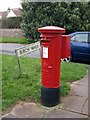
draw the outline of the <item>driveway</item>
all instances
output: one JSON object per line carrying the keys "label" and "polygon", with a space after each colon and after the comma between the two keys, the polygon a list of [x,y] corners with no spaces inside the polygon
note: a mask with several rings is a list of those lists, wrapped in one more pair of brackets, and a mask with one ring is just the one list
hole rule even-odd
{"label": "driveway", "polygon": [[[7,43],[0,43],[0,54],[4,54],[15,55],[15,49],[25,46],[27,45],[23,44],[19,44]],[[38,49],[37,51],[27,54],[26,56],[34,58],[40,58],[40,53]]]}

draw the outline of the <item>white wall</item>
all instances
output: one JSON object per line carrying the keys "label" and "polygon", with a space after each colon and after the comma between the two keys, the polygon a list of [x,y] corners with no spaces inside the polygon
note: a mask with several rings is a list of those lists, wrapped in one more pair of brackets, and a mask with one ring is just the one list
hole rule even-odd
{"label": "white wall", "polygon": [[11,10],[10,11],[7,16],[8,17],[16,17],[15,13]]}

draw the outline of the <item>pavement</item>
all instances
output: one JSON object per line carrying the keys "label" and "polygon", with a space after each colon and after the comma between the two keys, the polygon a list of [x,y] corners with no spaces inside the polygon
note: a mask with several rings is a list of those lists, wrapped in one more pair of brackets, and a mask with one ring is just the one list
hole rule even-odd
{"label": "pavement", "polygon": [[[20,102],[14,106],[11,110],[11,111],[6,114],[2,115],[2,118],[6,119],[9,118],[38,118],[42,119],[46,118],[44,119],[51,118],[81,118],[81,119],[82,120],[82,118],[84,118],[89,118],[90,114],[90,113],[88,109],[88,90],[90,87],[88,84],[88,80],[89,80],[88,76],[89,72],[84,78],[78,81],[72,83],[71,86],[71,91],[69,95],[65,97],[60,98],[61,101],[60,104],[54,107],[47,107],[43,106],[39,103],[27,102]],[[8,50],[12,49],[12,52],[15,48],[14,47],[19,47],[19,45],[15,45],[13,48],[12,47],[11,49],[7,43],[8,47],[4,47],[6,46],[3,44],[2,47]],[[6,54],[6,52],[5,51],[1,52]],[[36,57],[34,56],[36,53],[33,55],[31,56]],[[39,55],[40,54],[36,55],[39,56]],[[90,65],[89,68],[90,70]],[[1,47],[1,43],[0,45]]]}

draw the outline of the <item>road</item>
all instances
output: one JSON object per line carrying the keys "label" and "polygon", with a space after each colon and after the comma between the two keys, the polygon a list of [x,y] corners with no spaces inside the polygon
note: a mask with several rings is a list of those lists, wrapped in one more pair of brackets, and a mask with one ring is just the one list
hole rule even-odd
{"label": "road", "polygon": [[[15,55],[15,49],[25,46],[27,45],[23,44],[19,44],[7,43],[0,43],[0,54],[4,54]],[[34,58],[40,58],[40,53],[38,49],[37,51],[30,53],[24,56],[26,56]]]}

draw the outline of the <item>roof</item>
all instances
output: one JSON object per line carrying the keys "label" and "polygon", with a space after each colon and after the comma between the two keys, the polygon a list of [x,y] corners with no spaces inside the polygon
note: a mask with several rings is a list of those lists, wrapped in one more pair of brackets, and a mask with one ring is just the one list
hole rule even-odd
{"label": "roof", "polygon": [[20,16],[22,12],[20,8],[12,8],[14,9],[10,9],[17,15],[15,16]]}
{"label": "roof", "polygon": [[4,12],[0,12],[1,19],[2,18],[6,18],[7,16],[10,12],[12,10],[17,17],[19,17],[21,14],[22,10],[19,8],[14,8],[12,9],[10,9]]}
{"label": "roof", "polygon": [[89,33],[90,35],[90,32],[88,31],[83,31],[79,32],[74,32],[69,35],[72,37],[77,34],[84,34]]}

